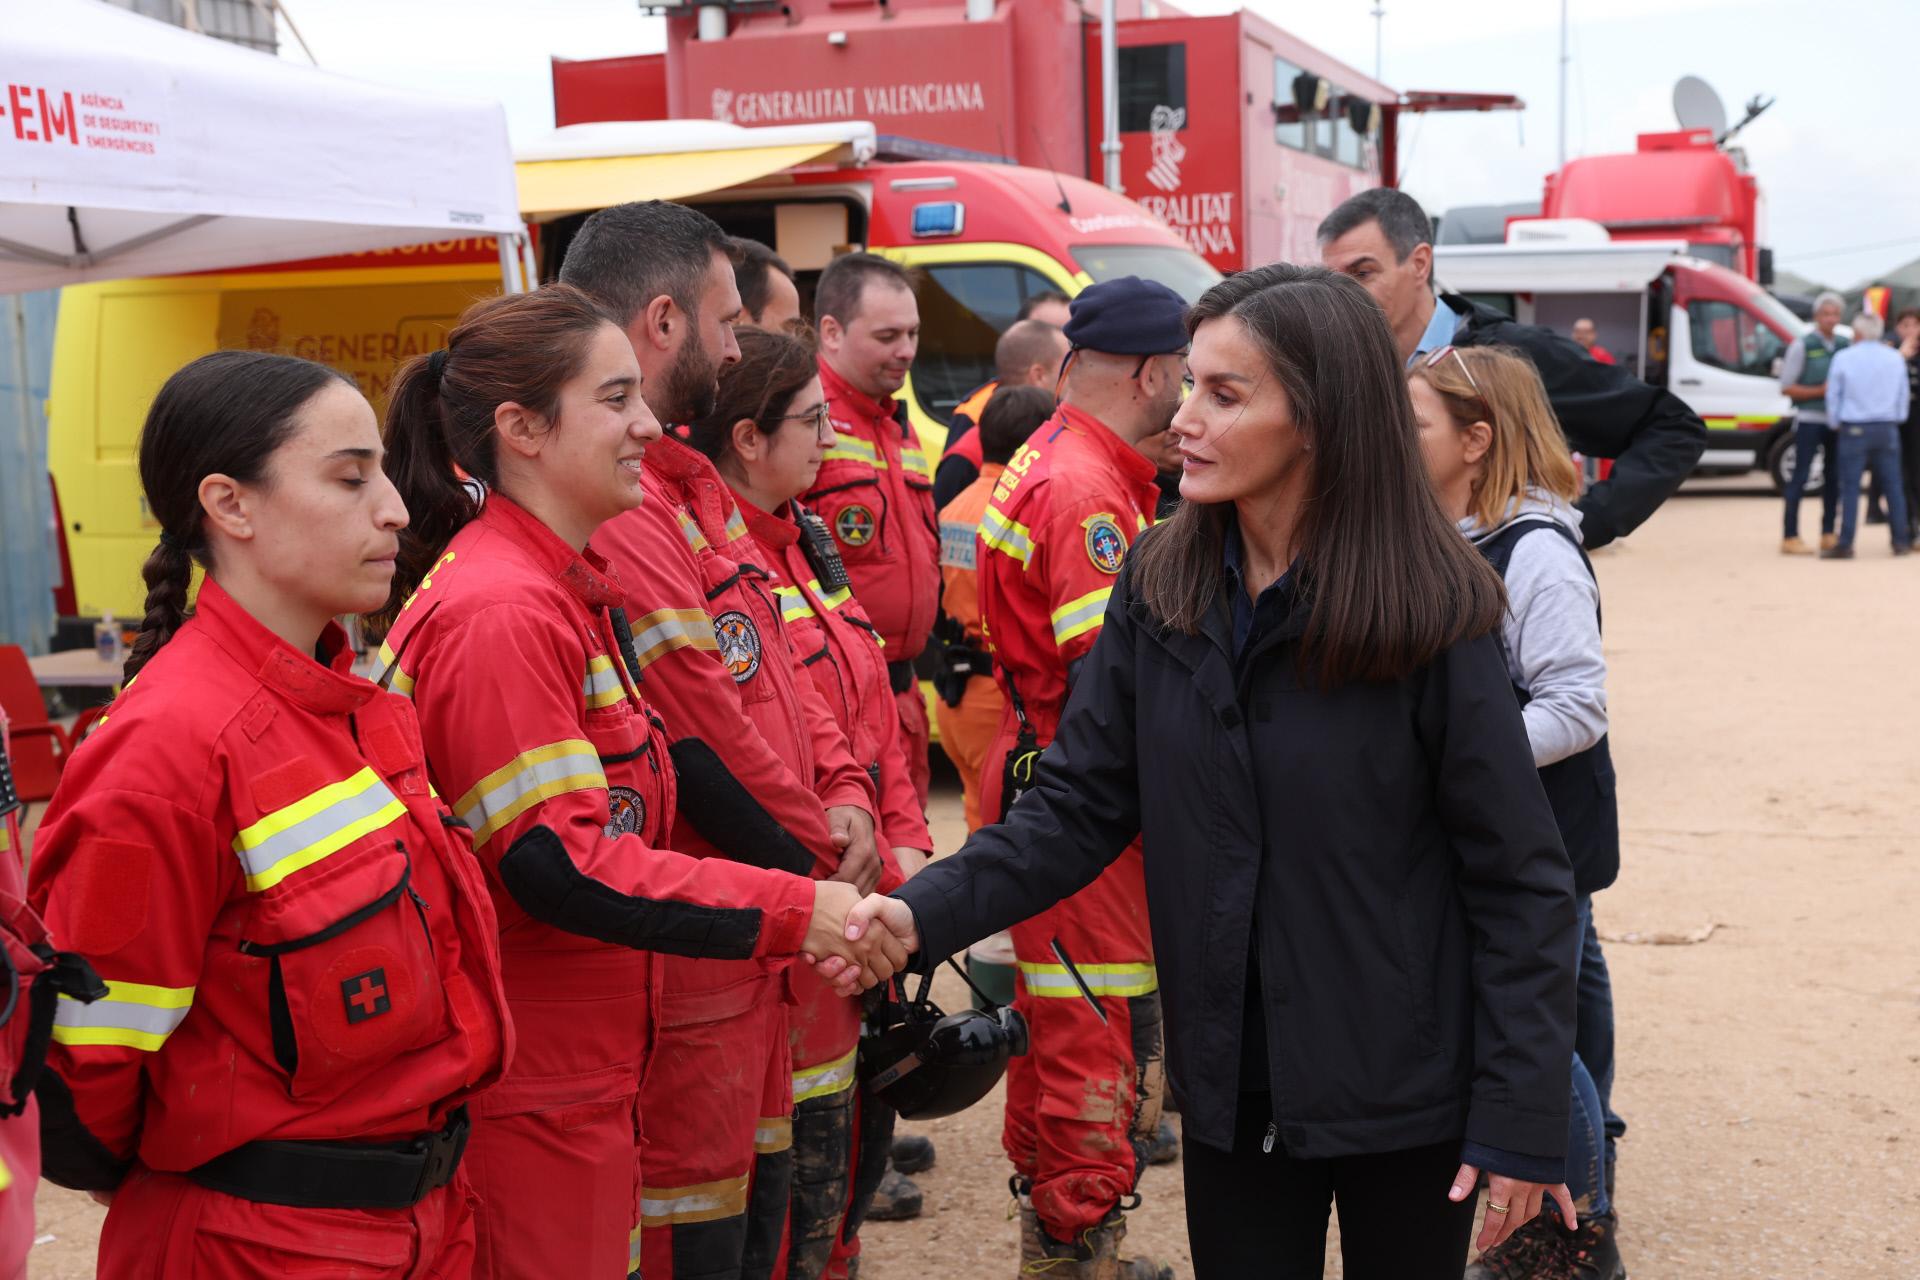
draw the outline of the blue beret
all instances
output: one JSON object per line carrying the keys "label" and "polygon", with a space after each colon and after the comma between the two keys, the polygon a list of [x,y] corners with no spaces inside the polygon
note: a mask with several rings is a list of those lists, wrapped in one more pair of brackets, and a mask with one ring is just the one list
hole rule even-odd
{"label": "blue beret", "polygon": [[1070,304],[1070,318],[1063,331],[1074,347],[1121,355],[1153,355],[1183,351],[1190,340],[1184,323],[1185,301],[1167,285],[1133,276],[1124,276],[1092,284],[1076,296]]}

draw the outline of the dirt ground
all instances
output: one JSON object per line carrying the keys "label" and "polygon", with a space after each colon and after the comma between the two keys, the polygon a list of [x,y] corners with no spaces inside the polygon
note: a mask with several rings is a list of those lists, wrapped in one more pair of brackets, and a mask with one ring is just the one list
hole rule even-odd
{"label": "dirt ground", "polygon": [[[1629,540],[1594,557],[1605,595],[1613,732],[1624,836],[1622,879],[1597,900],[1618,1007],[1619,1064],[1614,1103],[1631,1127],[1621,1146],[1617,1195],[1624,1253],[1635,1280],[1748,1280],[1759,1277],[1913,1280],[1920,1275],[1920,763],[1913,727],[1920,724],[1920,558],[1891,560],[1883,527],[1863,528],[1856,562],[1823,562],[1777,556],[1779,502],[1746,481],[1693,484]],[[997,1094],[963,1115],[920,1127],[937,1141],[939,1164],[920,1178],[928,1208],[917,1221],[869,1226],[863,1280],[1013,1280],[1014,1228],[1008,1220]],[[89,1277],[101,1211],[84,1198],[42,1184],[39,1231],[55,1238],[35,1249],[29,1274],[45,1280]],[[1160,1256],[1189,1277],[1178,1166],[1149,1170],[1127,1245]],[[934,798],[935,837],[950,850],[962,834],[958,790],[947,785]],[[964,1003],[951,978],[943,998]]]}

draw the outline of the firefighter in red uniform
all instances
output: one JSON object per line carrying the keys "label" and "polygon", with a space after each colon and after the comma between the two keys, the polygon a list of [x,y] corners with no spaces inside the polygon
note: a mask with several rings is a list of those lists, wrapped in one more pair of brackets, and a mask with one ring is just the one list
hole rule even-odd
{"label": "firefighter in red uniform", "polygon": [[[666,726],[682,796],[673,846],[694,854],[752,860],[871,888],[882,870],[873,841],[874,785],[849,754],[844,735],[787,644],[765,559],[753,545],[726,487],[705,457],[671,435],[651,445],[644,471],[647,502],[609,522],[595,542],[619,572],[636,636],[636,659]],[[653,1280],[679,1275],[767,1277],[779,1256],[792,1161],[787,976],[750,961],[665,959],[659,1028],[664,1050],[644,1084],[641,1106],[664,1120],[650,1126],[644,1165],[643,1271]],[[591,216],[571,243],[561,274],[623,320],[641,370],[647,404],[663,421],[683,422],[712,405],[716,374],[739,356],[731,322],[741,307],[727,240],[712,220],[685,206],[648,201],[609,208]],[[832,998],[825,985],[803,968],[791,976],[799,990]]]}
{"label": "firefighter in red uniform", "polygon": [[1007,702],[994,681],[979,607],[977,533],[991,495],[1014,452],[1057,408],[1050,388],[1012,386],[988,402],[976,433],[982,450],[982,468],[978,477],[941,510],[943,642],[941,672],[935,683],[939,700],[935,707],[942,748],[961,776],[964,792],[964,811],[969,834],[985,823],[980,797],[986,761]]}
{"label": "firefighter in red uniform", "polygon": [[877,627],[885,649],[916,791],[923,809],[928,791],[930,724],[912,664],[927,644],[935,621],[939,591],[937,526],[929,464],[916,431],[893,396],[903,386],[917,349],[921,322],[910,278],[897,264],[871,254],[855,253],[835,258],[821,274],[815,290],[821,374],[836,438],[807,497],[808,505],[826,522],[861,603]]}
{"label": "firefighter in red uniform", "polygon": [[[931,852],[931,838],[910,776],[884,658],[872,625],[850,591],[824,525],[792,501],[810,486],[834,437],[812,351],[787,335],[741,330],[742,362],[723,372],[717,406],[690,429],[690,438],[726,479],[752,534],[753,558],[776,572],[783,625],[879,793],[882,842],[904,874],[917,870]],[[886,1162],[892,1119],[890,1111],[857,1093],[854,1068],[860,1021],[859,1006],[813,979],[794,988],[793,1073],[795,1171],[788,1276],[796,1280],[841,1277],[858,1249],[856,1232]]]}
{"label": "firefighter in red uniform", "polygon": [[[448,353],[408,365],[396,384],[388,426],[389,460],[419,517],[399,587],[418,585],[382,649],[382,659],[419,709],[435,783],[471,828],[503,921],[505,982],[525,1051],[511,1076],[482,1101],[473,1165],[487,1215],[481,1231],[481,1273],[499,1276],[611,1276],[638,1268],[643,1215],[639,1151],[653,1130],[638,1091],[653,1062],[672,1051],[653,1040],[662,973],[644,950],[736,960],[836,951],[830,932],[852,890],[775,870],[663,851],[677,813],[674,769],[658,719],[639,691],[637,640],[626,622],[619,583],[586,541],[610,518],[642,501],[640,461],[659,429],[638,395],[639,370],[624,334],[583,293],[564,286],[479,304],[451,335]],[[480,512],[454,476],[454,466],[489,488]],[[717,1204],[732,1188],[702,1187],[685,1192]]]}
{"label": "firefighter in red uniform", "polygon": [[[376,608],[388,595],[405,507],[382,472],[375,415],[348,379],[304,360],[237,350],[204,357],[174,375],[156,396],[141,439],[139,470],[161,542],[146,562],[147,606],[124,693],[71,760],[37,836],[30,895],[60,939],[87,957],[106,984],[100,999],[60,998],[40,1098],[47,1177],[112,1199],[99,1246],[98,1274],[107,1277],[322,1275],[466,1277],[474,1262],[473,1198],[462,1162],[471,1099],[497,1080],[513,1053],[493,910],[462,833],[430,786],[417,723],[406,702],[351,674],[352,651],[332,616]],[[193,561],[209,572],[187,614]]]}
{"label": "firefighter in red uniform", "polygon": [[1001,387],[1037,386],[1054,391],[1068,346],[1061,328],[1067,318],[1067,305],[1064,300],[1044,306],[1044,316],[1023,316],[1001,334],[995,345],[995,378],[974,391],[954,409],[949,435],[934,477],[934,500],[941,510],[977,479],[983,467],[983,451],[977,428],[985,407]]}
{"label": "firefighter in red uniform", "polygon": [[[1180,403],[1186,336],[1181,298],[1161,284],[1125,277],[1090,286],[1075,299],[1066,333],[1072,345],[1059,412],[1031,436],[1000,477],[980,525],[978,570],[981,613],[1008,708],[987,765],[983,800],[988,817],[999,819],[1057,728],[1077,664],[1097,639],[1111,589],[1130,543],[1151,521],[1156,502],[1155,468],[1138,446],[1166,431]],[[1157,1274],[1153,1265],[1136,1260],[1123,1272],[1117,1254],[1125,1226],[1118,1206],[1133,1190],[1159,1121],[1160,1019],[1138,840],[1093,885],[1012,931],[1018,968],[1018,1006],[1032,1030],[1032,1053],[1010,1063],[1004,1143],[1021,1180],[1022,1265],[1056,1279]]]}

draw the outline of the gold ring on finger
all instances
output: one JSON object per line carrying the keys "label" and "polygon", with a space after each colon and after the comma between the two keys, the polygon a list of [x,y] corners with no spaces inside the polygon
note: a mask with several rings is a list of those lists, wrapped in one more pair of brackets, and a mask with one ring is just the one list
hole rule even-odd
{"label": "gold ring on finger", "polygon": [[1510,1206],[1506,1204],[1497,1204],[1489,1202],[1487,1206],[1487,1212],[1501,1214],[1503,1215],[1509,1213]]}

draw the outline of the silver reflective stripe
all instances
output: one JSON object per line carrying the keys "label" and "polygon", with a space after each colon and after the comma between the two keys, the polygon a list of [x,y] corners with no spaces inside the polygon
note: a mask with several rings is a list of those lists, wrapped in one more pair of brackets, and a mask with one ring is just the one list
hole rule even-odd
{"label": "silver reflective stripe", "polygon": [[103,1046],[128,1047],[151,1051],[158,1050],[189,1013],[195,989],[159,987],[127,982],[108,982],[108,995],[88,1005],[61,994],[56,1004],[52,1037],[55,1042],[71,1046]]}
{"label": "silver reflective stripe", "polygon": [[478,845],[536,800],[574,790],[606,786],[599,757],[590,744],[581,740],[570,740],[519,756],[513,764],[485,780],[477,796],[471,793],[459,816],[474,831],[474,842]]}

